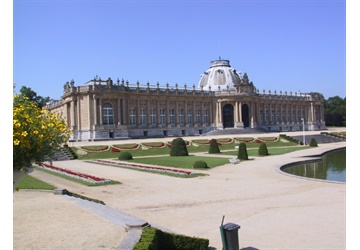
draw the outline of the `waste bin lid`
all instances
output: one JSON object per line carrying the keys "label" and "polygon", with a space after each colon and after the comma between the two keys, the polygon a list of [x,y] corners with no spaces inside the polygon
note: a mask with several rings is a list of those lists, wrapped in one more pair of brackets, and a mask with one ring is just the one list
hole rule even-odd
{"label": "waste bin lid", "polygon": [[233,230],[238,229],[241,227],[239,225],[232,223],[228,223],[226,224],[222,227],[226,230]]}

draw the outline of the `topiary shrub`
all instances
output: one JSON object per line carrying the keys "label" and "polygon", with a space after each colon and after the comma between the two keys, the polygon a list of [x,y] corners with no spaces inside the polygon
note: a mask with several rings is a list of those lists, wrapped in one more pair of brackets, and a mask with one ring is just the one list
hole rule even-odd
{"label": "topiary shrub", "polygon": [[175,140],[174,138],[171,144],[171,147],[170,156],[188,156],[188,152],[185,141],[181,138],[176,138]]}
{"label": "topiary shrub", "polygon": [[220,153],[220,150],[216,139],[211,139],[210,144],[209,150],[208,153],[211,154],[216,153]]}
{"label": "topiary shrub", "polygon": [[193,168],[196,169],[204,169],[209,168],[206,162],[205,161],[201,161],[202,160],[198,161],[195,161],[193,165]]}
{"label": "topiary shrub", "polygon": [[132,160],[133,158],[131,153],[126,151],[121,151],[123,152],[120,152],[118,159],[121,160]]}
{"label": "topiary shrub", "polygon": [[164,232],[158,229],[150,227],[145,227],[142,232],[139,242],[136,243],[133,250],[154,250],[158,249],[177,250],[194,250],[192,249],[201,250],[207,250],[209,245],[209,240],[204,238],[191,237],[189,236],[170,233]]}
{"label": "topiary shrub", "polygon": [[259,147],[258,150],[258,155],[261,156],[265,156],[269,155],[266,143],[264,142],[262,142]]}
{"label": "topiary shrub", "polygon": [[238,159],[241,160],[248,160],[248,157],[246,145],[244,142],[242,142],[239,144],[238,153]]}
{"label": "topiary shrub", "polygon": [[310,142],[309,146],[314,147],[318,147],[318,145],[316,139],[313,137]]}

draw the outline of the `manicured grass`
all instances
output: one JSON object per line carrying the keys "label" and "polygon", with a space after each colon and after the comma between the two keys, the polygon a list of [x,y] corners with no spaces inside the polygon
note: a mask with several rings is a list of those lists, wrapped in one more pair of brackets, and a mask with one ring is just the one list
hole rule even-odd
{"label": "manicured grass", "polygon": [[56,189],[56,187],[31,176],[32,175],[25,175],[23,179],[19,184],[17,188],[20,189],[33,189],[48,190],[52,190]]}
{"label": "manicured grass", "polygon": [[[294,146],[292,147],[272,147],[268,148],[269,155],[279,155],[288,153],[296,151],[310,148],[309,146]],[[251,149],[247,149],[248,155],[249,156],[258,156],[258,149],[250,148]],[[221,154],[226,155],[230,155],[237,156],[238,151],[236,150],[231,151],[221,152]]]}
{"label": "manicured grass", "polygon": [[[129,151],[133,157],[143,156],[164,155],[170,155],[170,148],[166,146],[163,148],[151,148],[144,150],[140,147],[134,150],[120,150],[123,151]],[[100,152],[88,152],[87,155],[78,155],[79,160],[101,159],[112,158],[117,158],[119,154],[118,152],[112,152],[110,148],[109,150]],[[266,142],[268,149],[274,147],[283,147],[300,146],[297,144],[292,142],[279,140],[275,142]],[[189,154],[193,153],[202,152],[208,152],[209,149],[209,145],[198,144],[197,148],[196,146],[191,145],[187,147]],[[240,145],[232,141],[232,143],[225,144],[219,145],[220,151],[227,150],[235,149],[235,146]],[[254,142],[245,143],[248,149],[254,148],[258,148],[260,144],[254,141]],[[105,147],[105,145],[100,146],[86,146],[86,148],[95,150],[100,149]],[[126,147],[130,148],[136,144],[118,144],[113,146]],[[193,139],[196,141],[201,142],[206,142],[210,140],[204,139]],[[76,153],[78,149],[81,149],[81,147],[72,147],[73,151]],[[156,145],[160,143],[148,142],[145,144],[150,145],[152,144]],[[164,144],[172,141],[168,139],[164,139]],[[216,139],[219,141],[228,139],[230,138],[223,138],[221,139]],[[275,137],[260,137],[263,138],[268,138],[270,139]],[[249,137],[237,137],[245,139]]]}
{"label": "manicured grass", "polygon": [[201,160],[206,162],[209,168],[213,168],[219,166],[229,163],[229,160],[226,158],[205,157],[197,156],[193,156],[189,155],[191,156],[168,156],[141,158],[135,158],[129,162],[141,163],[154,165],[172,167],[176,168],[193,169],[193,165],[195,161],[199,161]]}
{"label": "manicured grass", "polygon": [[73,178],[70,176],[59,173],[53,172],[42,168],[36,167],[37,170],[46,172],[47,173],[72,181],[83,185],[91,187],[94,186],[104,186],[108,185],[121,184],[121,182],[111,180],[110,182],[104,183],[93,183],[82,180],[81,179]]}

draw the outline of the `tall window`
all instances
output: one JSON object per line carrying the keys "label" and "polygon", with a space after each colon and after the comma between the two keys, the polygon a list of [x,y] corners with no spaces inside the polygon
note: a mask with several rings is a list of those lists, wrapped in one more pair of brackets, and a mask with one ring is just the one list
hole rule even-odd
{"label": "tall window", "polygon": [[179,111],[179,124],[184,124],[184,111],[185,110],[181,109]]}
{"label": "tall window", "polygon": [[280,110],[277,110],[277,122],[281,121],[280,120]]}
{"label": "tall window", "polygon": [[160,117],[161,123],[162,125],[166,125],[166,113],[165,109],[160,109]]}
{"label": "tall window", "polygon": [[290,122],[291,120],[291,112],[292,111],[288,110],[287,121]]}
{"label": "tall window", "polygon": [[271,112],[271,122],[274,123],[275,119],[275,112],[273,109]]}
{"label": "tall window", "polygon": [[263,110],[260,110],[259,114],[260,118],[260,122],[263,123]]}
{"label": "tall window", "polygon": [[192,110],[187,110],[187,120],[188,124],[192,124]]}
{"label": "tall window", "polygon": [[103,108],[103,125],[113,125],[114,123],[114,113],[112,105],[109,103],[104,103]]}
{"label": "tall window", "polygon": [[146,109],[141,109],[140,112],[140,119],[141,125],[146,125]]}
{"label": "tall window", "polygon": [[204,110],[204,123],[209,123],[209,119],[208,110]]}
{"label": "tall window", "polygon": [[156,125],[156,109],[151,109],[151,125]]}
{"label": "tall window", "polygon": [[136,111],[137,110],[133,109],[128,110],[131,112],[129,112],[130,114],[130,125],[136,125]]}
{"label": "tall window", "polygon": [[196,123],[199,124],[201,123],[201,111],[200,110],[196,110]]}
{"label": "tall window", "polygon": [[269,120],[269,112],[268,108],[265,112],[265,122],[268,122]]}
{"label": "tall window", "polygon": [[170,109],[169,112],[169,114],[170,124],[174,125],[175,123],[175,110],[174,109]]}

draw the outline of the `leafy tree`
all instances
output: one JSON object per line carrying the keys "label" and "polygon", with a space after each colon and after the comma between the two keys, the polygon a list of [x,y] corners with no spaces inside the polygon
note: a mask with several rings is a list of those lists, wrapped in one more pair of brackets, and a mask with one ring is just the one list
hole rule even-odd
{"label": "leafy tree", "polygon": [[47,103],[51,101],[50,97],[46,97],[38,96],[36,92],[32,90],[32,89],[25,86],[22,86],[20,90],[20,94],[25,97],[29,98],[29,100],[37,103],[39,108],[41,108],[45,106],[46,104]]}
{"label": "leafy tree", "polygon": [[327,126],[346,126],[346,98],[342,98],[338,96],[334,96],[336,97],[331,97],[326,100],[325,99],[325,103],[324,112],[325,122]]}

